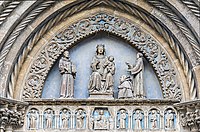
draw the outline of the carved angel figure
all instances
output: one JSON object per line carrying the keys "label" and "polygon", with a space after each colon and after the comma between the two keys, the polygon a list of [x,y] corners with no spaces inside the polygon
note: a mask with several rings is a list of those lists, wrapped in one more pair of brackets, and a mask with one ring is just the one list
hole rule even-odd
{"label": "carved angel figure", "polygon": [[69,53],[70,52],[66,51],[64,53],[64,57],[61,58],[59,62],[59,66],[60,72],[62,76],[61,88],[60,95],[61,98],[73,98],[74,94],[74,80],[76,76],[76,69],[75,64],[74,66],[70,60]]}

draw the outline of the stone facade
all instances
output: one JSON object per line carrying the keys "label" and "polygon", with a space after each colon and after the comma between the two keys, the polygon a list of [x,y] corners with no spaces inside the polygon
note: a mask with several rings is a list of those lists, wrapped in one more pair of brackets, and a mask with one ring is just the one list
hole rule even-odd
{"label": "stone facade", "polygon": [[200,90],[200,4],[199,0],[168,0],[164,1],[152,0],[126,0],[122,1],[108,0],[78,0],[58,1],[54,0],[44,1],[4,1],[0,2],[0,120],[0,132],[65,131],[138,131],[146,132],[149,131],[158,132],[162,131],[177,132],[196,132],[200,131],[200,108],[199,104]]}

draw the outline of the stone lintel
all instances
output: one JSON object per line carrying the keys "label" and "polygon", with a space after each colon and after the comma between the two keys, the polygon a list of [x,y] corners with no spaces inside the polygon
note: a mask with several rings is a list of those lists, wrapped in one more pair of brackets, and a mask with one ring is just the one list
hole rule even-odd
{"label": "stone lintel", "polygon": [[29,99],[23,100],[29,103],[31,105],[65,105],[63,104],[72,105],[94,105],[109,106],[113,106],[120,105],[118,106],[128,105],[132,106],[137,105],[171,105],[179,102],[178,100],[160,99],[107,99],[109,98],[103,99],[94,99],[88,98],[90,99]]}

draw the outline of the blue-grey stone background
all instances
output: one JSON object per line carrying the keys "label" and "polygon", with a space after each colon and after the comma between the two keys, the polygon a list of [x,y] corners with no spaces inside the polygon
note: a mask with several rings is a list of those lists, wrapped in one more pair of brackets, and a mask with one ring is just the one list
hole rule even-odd
{"label": "blue-grey stone background", "polygon": [[[106,54],[108,56],[112,55],[116,59],[114,60],[116,67],[116,72],[114,76],[114,98],[117,98],[118,91],[117,87],[119,84],[119,79],[121,75],[125,74],[126,75],[130,75],[127,71],[127,66],[124,62],[130,62],[131,64],[135,64],[136,56],[136,55],[138,51],[132,46],[128,44],[129,43],[124,41],[120,38],[106,33],[101,33],[94,35],[78,43],[73,47],[70,49],[70,53],[71,61],[76,65],[77,73],[77,77],[76,75],[74,90],[75,94],[75,98],[89,98],[88,89],[89,78],[91,74],[91,70],[90,66],[92,59],[96,52],[96,46],[99,44],[105,44]],[[158,99],[163,98],[160,85],[153,69],[151,65],[146,61],[148,60],[144,59],[145,70],[144,71],[144,87],[146,92],[147,98],[154,99]],[[54,65],[49,73],[49,74],[45,82],[45,83],[42,94],[42,98],[59,98],[60,92],[61,76],[59,72],[58,64],[60,58],[59,58]]]}

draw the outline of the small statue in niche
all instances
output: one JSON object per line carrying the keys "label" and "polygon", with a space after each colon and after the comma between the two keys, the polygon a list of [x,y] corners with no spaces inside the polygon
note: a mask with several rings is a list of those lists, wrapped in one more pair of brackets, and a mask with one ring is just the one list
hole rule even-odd
{"label": "small statue in niche", "polygon": [[45,112],[44,117],[45,117],[45,121],[46,129],[51,129],[53,126],[53,111],[51,109],[47,109]]}
{"label": "small statue in niche", "polygon": [[59,62],[59,66],[60,72],[62,76],[61,88],[60,95],[61,98],[73,98],[74,94],[74,80],[76,76],[76,69],[75,64],[74,66],[70,60],[69,53],[70,52],[66,51],[64,53],[64,57],[61,58]]}
{"label": "small statue in niche", "polygon": [[81,109],[79,109],[76,114],[76,128],[79,129],[83,129],[84,128],[84,124],[85,116],[84,111]]}
{"label": "small statue in niche", "polygon": [[165,128],[168,129],[173,129],[174,127],[174,114],[173,110],[169,109],[165,114]]}
{"label": "small statue in niche", "polygon": [[144,89],[143,84],[143,76],[144,68],[143,59],[143,55],[141,53],[137,53],[136,63],[135,66],[132,65],[127,62],[126,63],[128,66],[128,70],[133,77],[134,94],[134,97],[139,98],[145,98],[145,96],[146,98]]}
{"label": "small statue in niche", "polygon": [[70,125],[70,116],[71,118],[70,112],[66,109],[64,109],[61,114],[62,126],[61,128],[66,129],[70,128],[69,125],[70,127],[69,123]]}
{"label": "small statue in niche", "polygon": [[157,110],[153,110],[149,113],[151,114],[150,117],[150,122],[151,126],[150,124],[150,129],[158,129],[159,128],[158,123],[158,117],[157,113],[158,115]]}
{"label": "small statue in niche", "polygon": [[122,109],[122,111],[121,109],[118,115],[119,116],[118,119],[119,124],[118,128],[121,129],[126,129],[126,125],[127,115],[126,111]]}
{"label": "small statue in niche", "polygon": [[30,112],[29,119],[29,124],[30,122],[29,127],[31,129],[37,129],[38,115],[38,111],[34,109],[33,108]]}
{"label": "small statue in niche", "polygon": [[142,125],[143,115],[141,110],[136,110],[134,116],[135,124],[134,129],[139,130],[143,129],[142,128]]}
{"label": "small statue in niche", "polygon": [[132,98],[133,96],[133,87],[131,82],[131,78],[126,76],[127,75],[122,75],[120,78],[120,85],[118,87],[118,91],[119,89],[118,94],[118,98],[121,99],[128,98]]}
{"label": "small statue in niche", "polygon": [[112,56],[107,57],[105,54],[105,46],[103,45],[97,45],[96,55],[94,57],[91,64],[92,72],[91,76],[90,77],[89,86],[89,90],[90,94],[93,93],[102,93],[100,94],[109,93],[113,94],[113,87],[114,81],[113,76],[115,73],[115,68],[114,57]]}
{"label": "small statue in niche", "polygon": [[105,110],[101,109],[96,111],[99,113],[94,117],[94,129],[97,130],[105,130],[109,129],[109,124],[110,126],[109,121],[110,121],[109,117],[106,116],[104,111]]}

